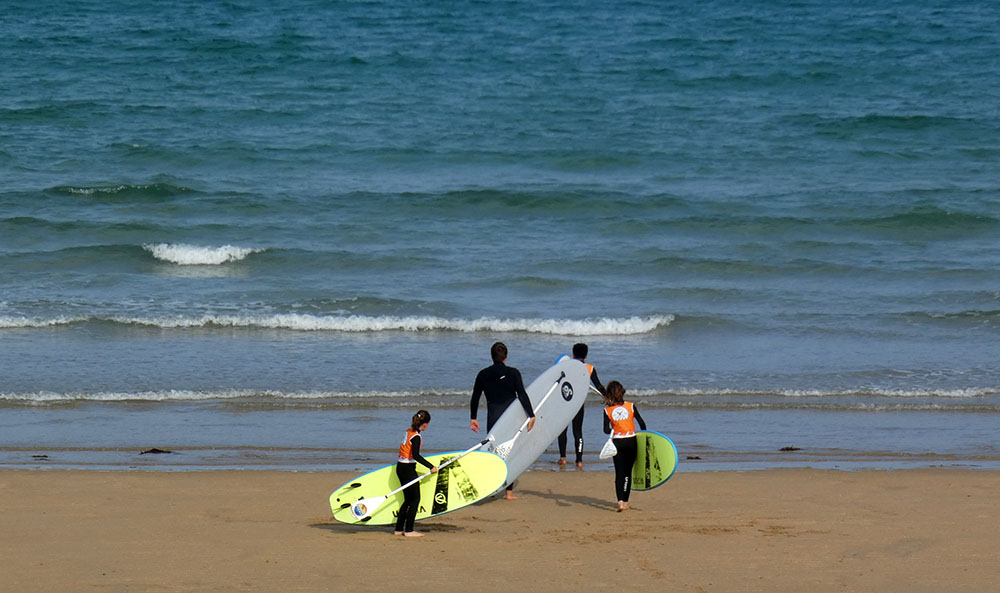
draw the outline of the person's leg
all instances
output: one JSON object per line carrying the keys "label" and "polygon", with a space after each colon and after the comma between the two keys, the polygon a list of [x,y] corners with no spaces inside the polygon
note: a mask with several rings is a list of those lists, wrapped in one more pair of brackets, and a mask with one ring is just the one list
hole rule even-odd
{"label": "person's leg", "polygon": [[616,439],[616,445],[618,448],[618,453],[614,459],[622,458],[621,462],[624,476],[619,500],[625,504],[620,505],[622,510],[629,510],[629,499],[631,490],[632,482],[631,478],[634,465],[637,458],[637,439],[633,437],[625,439]]}
{"label": "person's leg", "polygon": [[[578,467],[582,467],[583,463],[583,449],[584,445],[583,432],[584,408],[582,406],[579,411],[572,421],[572,425],[575,444],[576,456],[576,463]],[[566,433],[564,430],[563,434],[564,438]],[[562,449],[563,453],[565,448]]]}
{"label": "person's leg", "polygon": [[[503,409],[487,407],[487,433],[491,432],[494,424],[500,417],[506,408]],[[513,482],[507,486],[505,493],[505,499],[510,500],[516,499],[517,497],[513,495]]]}
{"label": "person's leg", "polygon": [[624,502],[623,498],[624,494],[625,478],[625,470],[624,459],[619,448],[618,453],[612,458],[615,470],[615,491],[616,499],[619,511],[623,510],[623,506]]}
{"label": "person's leg", "polygon": [[[412,497],[409,492],[410,488],[404,491],[404,500],[397,513],[397,518],[394,533],[401,536],[405,531],[407,518],[411,509]],[[404,484],[416,477],[415,465],[411,464],[397,463],[396,471],[400,484]],[[416,508],[414,505],[413,511],[415,517]],[[419,498],[419,488],[417,494]],[[419,484],[413,485],[419,487]],[[412,521],[410,524],[412,530]]]}
{"label": "person's leg", "polygon": [[[557,441],[558,445],[560,458],[559,461],[560,465],[566,465],[567,440],[568,442],[567,435],[568,427],[559,434]],[[574,435],[576,434],[574,431]]]}
{"label": "person's leg", "polygon": [[406,536],[422,535],[414,531],[415,516],[419,508],[420,496],[420,483],[408,487],[404,491],[404,496],[408,507],[403,531]]}

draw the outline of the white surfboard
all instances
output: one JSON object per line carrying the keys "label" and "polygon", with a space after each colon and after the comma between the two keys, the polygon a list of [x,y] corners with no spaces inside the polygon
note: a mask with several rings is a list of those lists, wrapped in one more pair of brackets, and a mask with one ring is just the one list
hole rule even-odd
{"label": "white surfboard", "polygon": [[583,405],[587,396],[590,382],[589,372],[583,363],[564,354],[557,362],[526,387],[535,415],[536,421],[531,431],[526,430],[527,415],[518,401],[512,402],[495,424],[489,434],[493,439],[492,450],[506,460],[508,469],[507,484],[511,483],[537,459],[568,425]]}

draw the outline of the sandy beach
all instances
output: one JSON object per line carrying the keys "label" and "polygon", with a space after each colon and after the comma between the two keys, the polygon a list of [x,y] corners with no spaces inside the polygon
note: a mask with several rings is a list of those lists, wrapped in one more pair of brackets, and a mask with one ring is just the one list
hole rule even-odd
{"label": "sandy beach", "polygon": [[1000,505],[1000,472],[930,469],[926,470],[845,472],[805,470],[681,473],[654,491],[633,493],[633,510],[616,514],[611,498],[613,474],[599,471],[529,472],[518,482],[519,501],[492,500],[417,524],[428,535],[421,539],[394,538],[386,528],[356,527],[333,522],[327,504],[327,494],[354,474],[239,471],[225,472],[182,472],[0,471],[0,590],[20,593],[64,591],[303,591],[375,591],[404,586],[409,591],[608,591],[628,585],[644,590],[707,592],[744,591],[876,591],[885,592],[996,591],[1000,577],[1000,552],[995,544]]}

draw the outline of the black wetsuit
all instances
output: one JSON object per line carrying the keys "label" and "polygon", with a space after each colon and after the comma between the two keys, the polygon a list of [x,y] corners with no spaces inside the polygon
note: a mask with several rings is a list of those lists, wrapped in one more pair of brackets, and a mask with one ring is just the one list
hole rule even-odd
{"label": "black wetsuit", "polygon": [[[619,501],[628,502],[631,489],[631,475],[637,456],[637,438],[634,436],[622,438],[613,438],[617,453],[613,458],[616,475],[616,494]],[[646,430],[646,425],[638,410],[637,406],[633,403],[634,420],[641,430]],[[604,417],[604,434],[611,434],[612,429],[610,419],[605,412]]]}
{"label": "black wetsuit", "polygon": [[[576,463],[582,463],[583,449],[584,445],[583,432],[584,406],[583,405],[572,420],[572,424],[576,456]],[[560,454],[560,458],[565,458],[567,450],[567,428],[560,433],[557,440]],[[591,382],[598,390],[602,397],[605,393],[605,388],[598,378],[596,369],[592,369],[590,376]]]}
{"label": "black wetsuit", "polygon": [[487,405],[487,433],[491,430],[493,426],[507,408],[515,399],[519,400],[529,418],[534,417],[532,405],[526,392],[520,372],[516,368],[508,366],[501,362],[481,370],[477,375],[470,404],[471,419],[477,419],[480,397],[485,393]]}
{"label": "black wetsuit", "polygon": [[[418,482],[403,490],[404,500],[398,511],[395,532],[412,532],[414,528],[415,516],[419,508],[420,498],[420,483]],[[397,462],[396,472],[401,485],[408,483],[417,477],[416,463]],[[429,468],[434,467],[419,453],[422,437],[417,433],[410,438],[412,455],[414,460]]]}
{"label": "black wetsuit", "polygon": [[[481,395],[485,394],[487,405],[487,433],[491,430],[495,423],[514,400],[519,400],[529,418],[534,418],[534,413],[519,370],[499,362],[481,370],[477,375],[470,404],[471,419],[477,419],[478,409]],[[513,490],[513,484],[506,486],[508,491]]]}

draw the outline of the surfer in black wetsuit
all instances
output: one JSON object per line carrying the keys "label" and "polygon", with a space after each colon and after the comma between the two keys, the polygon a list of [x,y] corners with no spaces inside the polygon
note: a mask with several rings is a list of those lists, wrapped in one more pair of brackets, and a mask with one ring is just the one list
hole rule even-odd
{"label": "surfer in black wetsuit", "polygon": [[[583,433],[584,405],[572,420],[572,426],[575,446],[576,464],[578,468],[583,468],[583,448],[584,444]],[[567,428],[560,433],[557,440],[560,454],[559,465],[562,466],[566,465],[567,441]],[[589,350],[587,344],[578,343],[573,346],[573,358],[585,363]],[[586,365],[590,374],[591,383],[597,389],[602,397],[605,393],[605,388],[599,379],[596,370],[592,365]]]}
{"label": "surfer in black wetsuit", "polygon": [[[495,342],[491,348],[492,365],[481,370],[476,377],[470,405],[471,416],[470,429],[478,433],[480,426],[477,417],[480,397],[485,394],[487,405],[487,433],[491,430],[495,423],[514,400],[519,400],[529,419],[526,430],[530,432],[535,422],[535,416],[519,370],[505,364],[508,354],[507,347],[501,342]],[[507,486],[505,497],[509,500],[517,498],[513,495],[513,484]]]}

